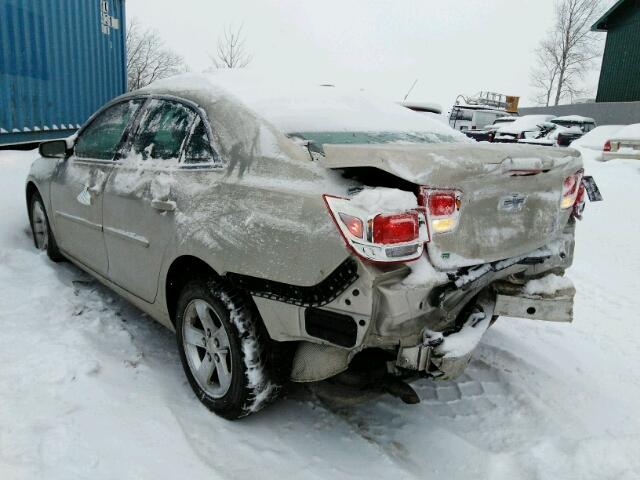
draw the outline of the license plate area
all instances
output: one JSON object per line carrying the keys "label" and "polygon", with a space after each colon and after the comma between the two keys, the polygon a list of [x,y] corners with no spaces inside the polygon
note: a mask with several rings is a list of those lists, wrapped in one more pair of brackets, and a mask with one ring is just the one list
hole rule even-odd
{"label": "license plate area", "polygon": [[593,202],[602,201],[603,198],[594,178],[591,176],[583,176],[582,181],[590,201]]}

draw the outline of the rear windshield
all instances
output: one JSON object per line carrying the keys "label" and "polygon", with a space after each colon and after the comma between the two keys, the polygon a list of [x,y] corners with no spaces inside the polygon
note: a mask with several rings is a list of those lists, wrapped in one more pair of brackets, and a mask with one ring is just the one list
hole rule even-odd
{"label": "rear windshield", "polygon": [[309,142],[309,148],[313,151],[320,153],[324,153],[322,146],[328,144],[427,144],[459,142],[460,138],[440,133],[422,132],[343,132],[312,132],[292,133],[287,136],[302,139]]}

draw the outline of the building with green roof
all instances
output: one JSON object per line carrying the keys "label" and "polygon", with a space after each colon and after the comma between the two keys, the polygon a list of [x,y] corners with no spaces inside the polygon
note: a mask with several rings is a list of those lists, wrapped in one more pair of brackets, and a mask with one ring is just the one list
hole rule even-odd
{"label": "building with green roof", "polygon": [[596,100],[598,102],[625,102],[640,101],[640,0],[618,0],[592,27],[592,31],[607,32],[607,36]]}

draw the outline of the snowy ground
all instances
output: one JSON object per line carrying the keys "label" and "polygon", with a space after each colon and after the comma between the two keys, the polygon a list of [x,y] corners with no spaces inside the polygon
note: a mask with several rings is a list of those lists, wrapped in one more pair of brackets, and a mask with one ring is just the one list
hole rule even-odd
{"label": "snowy ground", "polygon": [[331,410],[300,387],[281,402],[244,421],[229,423],[211,414],[193,397],[181,370],[173,335],[69,264],[52,264],[44,255],[35,253],[28,231],[22,184],[33,153],[0,152],[0,437],[0,479],[227,478],[298,478],[581,479],[640,479],[640,243],[640,161],[615,161],[603,164],[587,161],[587,169],[598,181],[606,202],[588,205],[584,221],[578,227],[576,262],[570,273],[578,289],[574,324],[551,324],[502,318],[485,336],[465,376],[454,382],[418,381],[415,386],[423,401],[415,407],[386,396],[343,411]]}

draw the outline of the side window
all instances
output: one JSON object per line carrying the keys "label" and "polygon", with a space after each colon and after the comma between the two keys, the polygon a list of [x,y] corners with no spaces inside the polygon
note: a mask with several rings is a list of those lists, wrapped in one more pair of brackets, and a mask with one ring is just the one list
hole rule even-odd
{"label": "side window", "polygon": [[185,160],[185,164],[212,163],[219,163],[219,160],[212,148],[205,124],[201,118],[198,118],[186,151]]}
{"label": "side window", "polygon": [[197,115],[194,111],[181,103],[167,100],[158,100],[151,101],[139,127],[133,143],[133,152],[145,159],[164,160],[179,159],[184,142]]}
{"label": "side window", "polygon": [[92,159],[109,160],[113,159],[124,132],[131,119],[142,103],[142,100],[130,100],[132,101],[122,102],[110,107],[98,115],[92,122],[80,135],[76,144],[75,152],[78,157]]}

